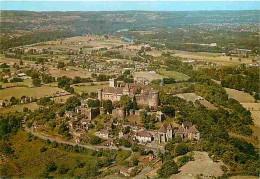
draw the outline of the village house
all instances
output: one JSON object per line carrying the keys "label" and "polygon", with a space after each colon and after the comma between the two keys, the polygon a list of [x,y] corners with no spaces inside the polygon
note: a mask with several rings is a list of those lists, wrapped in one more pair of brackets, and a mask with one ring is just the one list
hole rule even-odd
{"label": "village house", "polygon": [[167,142],[174,137],[174,130],[171,124],[164,123],[157,133],[155,135],[155,141],[156,139],[159,143],[166,142]]}
{"label": "village house", "polygon": [[137,131],[135,138],[136,136],[136,141],[137,139],[140,143],[144,143],[151,142],[153,138],[151,134],[147,131],[143,130],[142,130],[138,132]]}
{"label": "village house", "polygon": [[45,121],[41,120],[39,121],[35,121],[33,124],[33,128],[35,131],[35,129],[43,127],[45,125]]}
{"label": "village house", "polygon": [[106,129],[101,129],[103,130],[99,131],[99,137],[104,139],[108,139],[109,137],[109,135],[110,133],[108,128],[104,128]]}
{"label": "village house", "polygon": [[193,126],[191,122],[186,122],[182,123],[182,126],[178,128],[178,129],[175,133],[176,136],[180,136],[183,139],[187,137],[188,139],[193,140],[200,140],[200,133],[194,125]]}

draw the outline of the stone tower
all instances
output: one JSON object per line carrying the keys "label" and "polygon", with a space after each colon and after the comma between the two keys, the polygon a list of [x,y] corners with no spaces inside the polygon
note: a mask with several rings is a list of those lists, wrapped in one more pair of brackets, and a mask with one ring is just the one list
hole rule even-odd
{"label": "stone tower", "polygon": [[158,107],[159,105],[159,91],[153,90],[151,90],[150,93],[149,106],[154,107]]}
{"label": "stone tower", "polygon": [[111,79],[109,79],[109,87],[117,87],[117,79],[113,78]]}
{"label": "stone tower", "polygon": [[98,89],[98,98],[101,103],[102,101],[102,94],[103,90],[102,89]]}

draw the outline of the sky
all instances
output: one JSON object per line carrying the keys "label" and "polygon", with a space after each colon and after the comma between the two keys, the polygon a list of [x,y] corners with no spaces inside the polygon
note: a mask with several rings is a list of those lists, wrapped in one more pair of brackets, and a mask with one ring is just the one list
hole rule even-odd
{"label": "sky", "polygon": [[170,1],[161,1],[163,0],[156,1],[142,0],[144,1],[133,0],[129,1],[125,0],[103,0],[99,1],[89,0],[83,0],[79,1],[75,0],[64,0],[66,1],[56,0],[51,1],[45,0],[36,0],[32,1],[26,0],[22,1],[14,0],[0,0],[0,10],[16,10],[39,11],[125,11],[129,10],[144,11],[187,11],[210,10],[259,10],[260,5],[260,1],[242,1],[244,0],[236,1],[223,1],[225,0],[217,1],[216,0],[198,1],[193,0],[185,1],[176,0]]}

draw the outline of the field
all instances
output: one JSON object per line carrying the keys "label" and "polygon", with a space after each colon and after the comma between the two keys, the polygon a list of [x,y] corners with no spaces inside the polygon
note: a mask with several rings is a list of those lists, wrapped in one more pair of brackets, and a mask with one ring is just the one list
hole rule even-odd
{"label": "field", "polygon": [[24,95],[28,97],[35,97],[39,98],[41,97],[50,96],[54,94],[59,91],[60,92],[65,92],[65,91],[59,88],[55,87],[46,86],[42,86],[42,87],[31,88],[23,87],[17,87],[9,88],[1,90],[0,97],[0,99],[8,99],[8,100],[13,96],[17,98],[19,98]]}
{"label": "field", "polygon": [[55,69],[51,68],[47,71],[54,77],[59,77],[66,76],[71,78],[75,78],[77,76],[82,78],[86,78],[91,77],[91,72],[89,72],[81,68],[82,69],[78,68],[67,68],[68,70]]}
{"label": "field", "polygon": [[[94,82],[94,86],[91,85],[91,83],[81,83],[76,85],[72,85],[73,89],[74,87],[75,92],[79,93],[80,95],[83,92],[88,93],[93,92],[97,92],[99,88],[102,88],[108,84],[107,82]],[[78,85],[80,86],[77,86]]]}
{"label": "field", "polygon": [[229,98],[231,98],[235,99],[240,102],[240,103],[243,107],[247,109],[251,112],[253,120],[254,120],[254,124],[259,127],[260,127],[260,103],[255,103],[255,101],[252,95],[249,94],[242,91],[234,90],[236,89],[225,88],[226,91],[229,96]]}
{"label": "field", "polygon": [[185,75],[185,74],[174,71],[170,71],[163,70],[159,71],[159,74],[169,77],[171,77],[175,79],[177,81],[187,81],[189,78],[189,76]]}
{"label": "field", "polygon": [[173,175],[169,178],[174,179],[189,178],[193,178],[199,175],[203,174],[202,177],[203,178],[215,176],[220,176],[224,173],[223,172],[220,167],[224,164],[221,162],[213,162],[212,159],[210,159],[207,152],[200,152],[196,151],[195,150],[193,158],[194,156],[195,161],[191,161],[187,163],[187,164],[180,168],[180,173]]}
{"label": "field", "polygon": [[22,82],[8,83],[6,83],[0,82],[0,84],[3,88],[17,86],[17,87],[20,86],[28,87],[32,87],[32,79],[27,79]]}
{"label": "field", "polygon": [[186,100],[189,101],[196,102],[194,101],[199,100],[201,104],[210,109],[216,110],[217,108],[212,104],[208,101],[201,97],[196,95],[197,94],[191,93],[181,93],[183,94],[179,94],[175,95]]}
{"label": "field", "polygon": [[254,103],[255,100],[254,100],[253,96],[249,94],[242,91],[237,90],[228,88],[225,88],[226,91],[229,96],[229,98],[232,98],[237,100],[238,102],[243,103]]}
{"label": "field", "polygon": [[161,79],[165,77],[165,76],[159,74],[155,74],[147,72],[134,72],[133,76],[136,77],[146,78],[146,79],[150,81],[158,79]]}
{"label": "field", "polygon": [[21,105],[12,106],[7,108],[0,108],[1,109],[0,112],[1,113],[16,112],[14,111],[21,112],[22,112],[25,107],[32,110],[38,109],[39,106],[35,103],[37,102],[32,102],[34,103],[30,103]]}
{"label": "field", "polygon": [[232,59],[231,61],[229,56],[224,56],[220,53],[214,53],[200,52],[196,52],[178,51],[174,51],[174,56],[182,57],[183,58],[192,59],[200,61],[212,62],[217,63],[223,65],[238,65],[244,63],[244,64],[248,64],[252,63],[252,58],[241,58],[242,59],[241,61],[237,60],[239,59],[239,57],[232,57]]}
{"label": "field", "polygon": [[96,50],[100,48],[104,48],[105,47],[109,49],[117,46],[130,43],[124,42],[119,38],[108,38],[108,39],[98,36],[93,35],[91,36],[79,36],[68,38],[64,39],[66,40],[59,41],[61,40],[54,41],[50,41],[43,43],[42,43],[31,45],[35,48],[50,48],[54,50],[63,50],[63,51],[67,49],[78,50],[81,48],[82,48],[83,52],[91,52],[92,50]]}

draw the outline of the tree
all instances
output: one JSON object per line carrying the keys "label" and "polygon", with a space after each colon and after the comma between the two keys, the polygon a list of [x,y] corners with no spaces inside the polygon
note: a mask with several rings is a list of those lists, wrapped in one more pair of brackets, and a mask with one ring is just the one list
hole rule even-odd
{"label": "tree", "polygon": [[103,106],[105,113],[110,113],[111,115],[113,107],[112,102],[111,100],[106,100],[105,102],[104,100]]}
{"label": "tree", "polygon": [[174,156],[177,156],[186,154],[188,151],[188,147],[185,143],[181,143],[177,145],[176,145],[174,149]]}
{"label": "tree", "polygon": [[131,98],[127,95],[123,95],[122,97],[121,95],[120,101],[119,101],[121,106],[122,106],[124,110],[124,114],[126,117],[126,112],[127,114],[132,107],[132,103]]}
{"label": "tree", "polygon": [[138,106],[136,99],[136,97],[134,95],[133,102],[133,109],[134,111],[139,109]]}
{"label": "tree", "polygon": [[167,162],[166,160],[160,169],[159,168],[157,172],[160,178],[167,178],[173,174],[179,173],[178,172],[178,167],[174,160],[167,160]]}
{"label": "tree", "polygon": [[97,145],[101,143],[102,141],[102,139],[94,135],[90,135],[89,138],[89,143],[93,145]]}
{"label": "tree", "polygon": [[16,99],[13,95],[10,99],[11,105],[17,105],[18,103],[18,99]]}
{"label": "tree", "polygon": [[57,68],[61,69],[65,67],[65,63],[64,62],[60,62],[59,60],[57,67]]}
{"label": "tree", "polygon": [[56,166],[55,162],[51,161],[53,162],[51,162],[47,164],[46,165],[46,171],[51,172],[56,171],[57,170],[57,166]]}
{"label": "tree", "polygon": [[40,105],[44,106],[53,104],[53,100],[52,102],[50,97],[41,97],[37,103],[39,105]]}
{"label": "tree", "polygon": [[77,97],[73,96],[67,99],[65,105],[66,103],[66,109],[69,110],[74,110],[75,108],[76,107],[80,105],[81,103],[79,99]]}
{"label": "tree", "polygon": [[161,112],[166,114],[166,115],[170,117],[174,117],[175,113],[175,110],[173,106],[172,106],[166,105],[168,106],[163,106],[161,110]]}
{"label": "tree", "polygon": [[35,80],[34,78],[32,82],[33,86],[38,87],[42,86],[41,85],[41,80],[39,78],[35,78]]}

